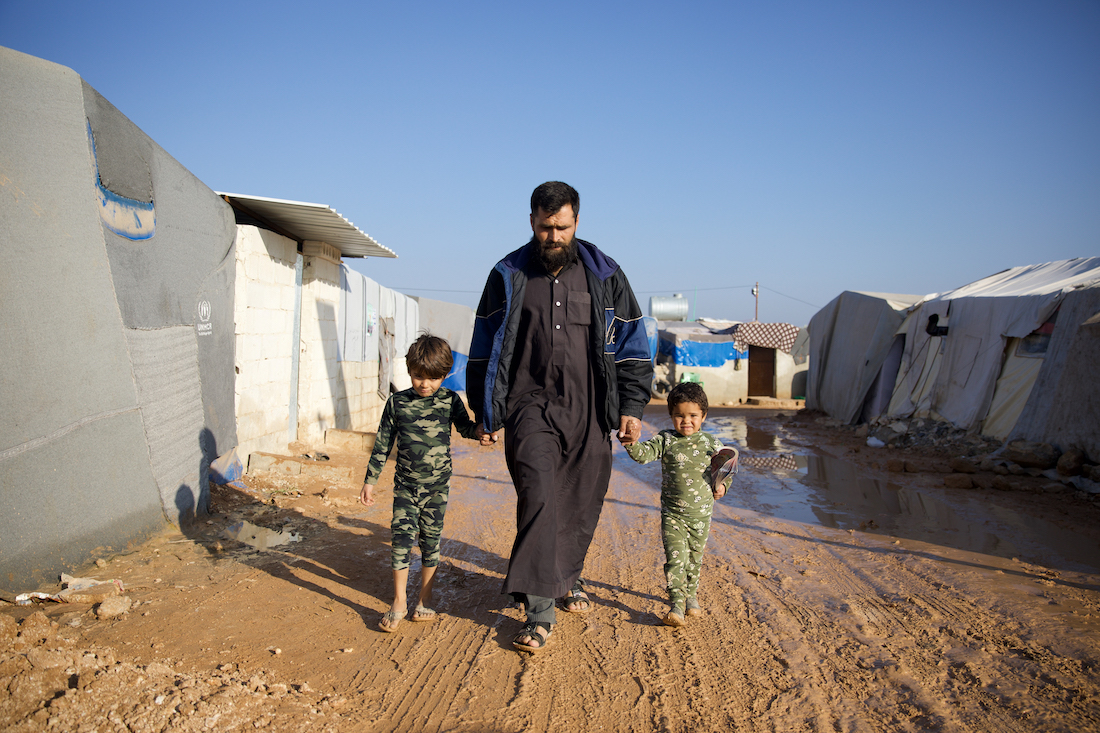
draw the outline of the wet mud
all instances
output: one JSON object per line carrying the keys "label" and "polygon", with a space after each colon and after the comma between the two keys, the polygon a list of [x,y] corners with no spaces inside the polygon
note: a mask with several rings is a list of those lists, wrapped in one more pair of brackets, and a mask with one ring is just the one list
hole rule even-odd
{"label": "wet mud", "polygon": [[[660,623],[666,606],[659,525],[659,466],[635,464],[616,446],[612,483],[584,573],[597,609],[585,615],[560,612],[550,645],[538,655],[520,654],[510,645],[523,616],[500,592],[514,531],[514,496],[500,446],[484,449],[455,437],[453,480],[434,606],[441,614],[434,623],[403,622],[394,634],[377,630],[391,599],[388,541],[392,463],[379,483],[380,502],[370,509],[356,504],[358,484],[249,476],[247,489],[218,488],[209,521],[113,556],[95,573],[122,580],[136,605],[122,617],[100,619],[92,606],[74,604],[0,609],[4,654],[0,659],[0,728],[8,730],[93,730],[526,731],[535,730],[940,731],[1097,730],[1100,717],[1100,511],[1074,496],[944,488],[938,474],[887,474],[882,465],[886,455],[775,410],[715,409],[704,428],[742,449],[741,468],[715,512],[698,596],[705,613],[677,630]],[[243,522],[295,541],[262,549],[229,538],[225,531]],[[642,437],[669,425],[662,407],[648,409]],[[367,458],[333,455],[333,464]]]}

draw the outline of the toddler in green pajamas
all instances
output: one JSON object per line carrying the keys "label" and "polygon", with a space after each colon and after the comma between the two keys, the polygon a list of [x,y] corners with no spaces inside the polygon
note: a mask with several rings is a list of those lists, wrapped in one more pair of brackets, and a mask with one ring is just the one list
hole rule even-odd
{"label": "toddler in green pajamas", "polygon": [[711,459],[720,451],[728,451],[729,459],[736,466],[737,449],[725,448],[718,440],[700,429],[709,409],[707,397],[700,384],[685,382],[676,385],[669,393],[667,402],[674,429],[661,431],[649,440],[625,446],[628,453],[636,462],[645,463],[660,459],[662,463],[661,510],[661,529],[666,558],[664,567],[671,607],[663,622],[671,626],[683,626],[686,617],[703,615],[696,598],[703,553],[708,538],[714,500],[725,494],[727,468],[716,486],[712,486]]}

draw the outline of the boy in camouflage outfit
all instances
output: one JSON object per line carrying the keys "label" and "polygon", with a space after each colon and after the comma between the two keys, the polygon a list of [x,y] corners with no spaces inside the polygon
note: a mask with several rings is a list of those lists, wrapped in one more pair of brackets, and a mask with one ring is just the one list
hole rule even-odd
{"label": "boy in camouflage outfit", "polygon": [[436,569],[439,564],[441,537],[448,497],[451,472],[450,440],[452,422],[464,438],[479,438],[479,431],[457,393],[441,386],[453,363],[452,351],[444,339],[426,334],[420,336],[406,354],[406,363],[413,387],[390,396],[383,411],[359,500],[366,506],[374,505],[373,490],[395,441],[397,452],[393,494],[392,539],[392,566],[395,589],[394,601],[379,623],[379,629],[394,632],[407,612],[406,590],[412,547],[418,533],[422,565],[420,594],[411,621],[434,621],[437,613],[430,606]]}
{"label": "boy in camouflage outfit", "polygon": [[664,567],[671,607],[663,622],[671,626],[683,626],[686,617],[703,615],[696,597],[703,553],[708,538],[714,499],[725,495],[725,476],[712,488],[711,459],[719,451],[727,451],[731,457],[736,456],[736,449],[725,449],[716,438],[700,430],[708,409],[707,395],[697,383],[679,383],[669,392],[667,402],[674,429],[661,431],[649,440],[625,446],[629,455],[640,464],[658,459],[662,460],[661,528],[666,560]]}

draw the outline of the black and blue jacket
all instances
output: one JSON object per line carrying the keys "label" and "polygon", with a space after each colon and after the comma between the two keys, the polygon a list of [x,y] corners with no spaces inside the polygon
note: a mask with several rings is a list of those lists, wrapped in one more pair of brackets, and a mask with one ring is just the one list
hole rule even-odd
{"label": "black and blue jacket", "polygon": [[[584,267],[592,305],[591,346],[599,393],[603,400],[601,428],[607,433],[618,429],[621,415],[641,418],[643,408],[649,402],[653,371],[649,343],[641,311],[626,276],[615,261],[588,242],[577,239],[579,258]],[[530,257],[536,256],[532,241],[500,260],[490,273],[477,310],[467,372],[466,392],[470,406],[487,431],[493,432],[503,427],[509,389],[509,377],[527,279],[524,269]]]}

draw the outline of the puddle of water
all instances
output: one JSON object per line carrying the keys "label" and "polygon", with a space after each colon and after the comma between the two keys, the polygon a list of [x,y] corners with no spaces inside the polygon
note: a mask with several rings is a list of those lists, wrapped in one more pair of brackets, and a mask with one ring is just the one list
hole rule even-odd
{"label": "puddle of water", "polygon": [[[787,453],[779,436],[747,424],[744,416],[713,411],[702,428],[725,443],[735,444],[742,450],[740,462],[743,468],[719,506],[737,507],[775,518],[843,530],[856,530],[889,538],[909,539],[968,552],[1090,571],[1100,570],[1100,549],[1095,542],[1047,521],[986,502],[982,494],[910,489],[865,476],[857,465],[831,457]],[[647,421],[656,430],[672,426],[667,416],[647,413]]]}
{"label": "puddle of water", "polygon": [[744,418],[739,416],[708,416],[703,429],[716,437],[725,444],[733,443],[743,447],[749,451],[773,451],[781,449],[780,441],[774,434],[756,428],[747,424]]}
{"label": "puddle of water", "polygon": [[[757,457],[759,470],[743,472],[722,503],[749,509],[766,516],[844,530],[857,530],[893,538],[903,538],[996,557],[1025,559],[1034,562],[1064,566],[1067,561],[1083,569],[1100,569],[1100,549],[1092,542],[1049,522],[1002,507],[985,504],[979,495],[947,498],[942,492],[910,489],[864,476],[857,465],[831,457],[789,455]],[[771,460],[788,460],[787,468],[767,466]],[[752,466],[754,457],[744,454],[741,465]]]}

